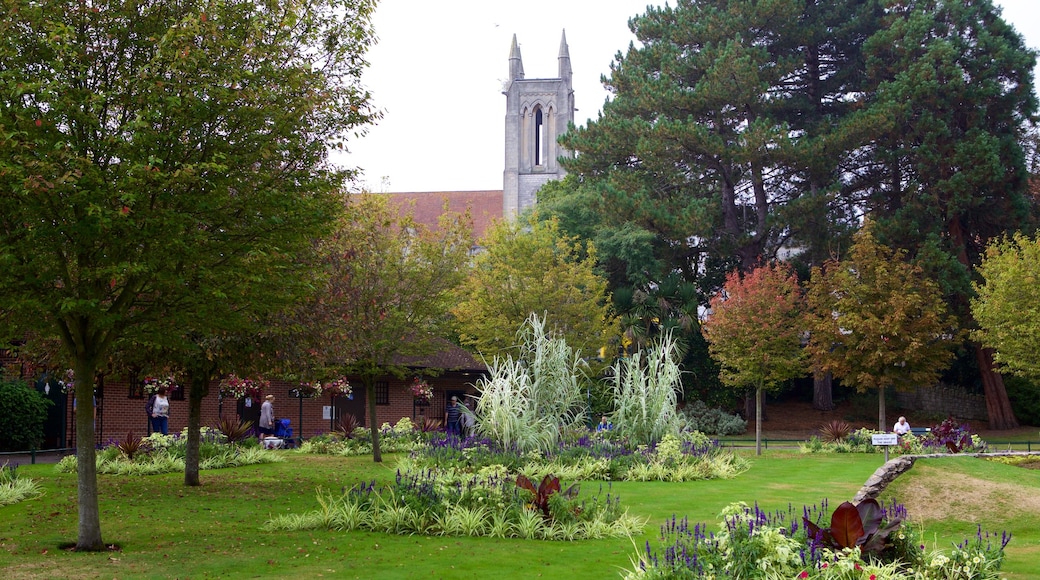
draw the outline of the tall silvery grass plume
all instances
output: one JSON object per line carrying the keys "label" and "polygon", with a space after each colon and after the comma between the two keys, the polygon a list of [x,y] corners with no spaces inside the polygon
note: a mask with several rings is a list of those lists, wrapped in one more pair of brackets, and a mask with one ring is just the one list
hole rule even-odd
{"label": "tall silvery grass plume", "polygon": [[678,353],[677,342],[668,331],[645,351],[640,350],[627,358],[619,359],[612,367],[612,379],[616,410],[614,416],[614,424],[618,434],[645,444],[657,443],[667,434],[678,434],[683,424],[677,408],[677,389],[681,388],[681,370],[677,363]]}
{"label": "tall silvery grass plume", "polygon": [[555,448],[563,432],[585,422],[585,406],[580,380],[584,373],[585,364],[579,355],[568,346],[563,338],[556,337],[546,330],[546,321],[532,314],[517,334],[517,357],[495,358],[489,365],[488,378],[480,380],[476,385],[480,393],[477,412],[477,429],[479,433],[507,447],[516,447],[525,451],[548,451]]}

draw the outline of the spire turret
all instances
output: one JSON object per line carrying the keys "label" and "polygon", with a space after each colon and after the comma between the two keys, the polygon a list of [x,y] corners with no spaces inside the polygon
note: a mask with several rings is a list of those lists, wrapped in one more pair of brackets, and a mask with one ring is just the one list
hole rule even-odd
{"label": "spire turret", "polygon": [[512,40],[509,57],[509,80],[524,79],[524,71],[519,47],[516,36],[514,33]]}
{"label": "spire turret", "polygon": [[569,81],[572,77],[572,72],[568,45],[566,40],[565,29],[562,34],[558,60],[559,62],[559,78],[564,79]]}

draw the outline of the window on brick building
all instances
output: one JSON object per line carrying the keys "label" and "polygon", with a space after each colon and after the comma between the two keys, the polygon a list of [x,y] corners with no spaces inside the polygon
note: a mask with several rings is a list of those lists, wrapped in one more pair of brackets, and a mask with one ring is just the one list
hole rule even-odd
{"label": "window on brick building", "polygon": [[375,384],[375,396],[377,405],[389,405],[389,383],[386,381],[377,381]]}
{"label": "window on brick building", "polygon": [[132,373],[129,378],[129,386],[128,399],[144,399],[144,386],[143,379],[136,373]]}

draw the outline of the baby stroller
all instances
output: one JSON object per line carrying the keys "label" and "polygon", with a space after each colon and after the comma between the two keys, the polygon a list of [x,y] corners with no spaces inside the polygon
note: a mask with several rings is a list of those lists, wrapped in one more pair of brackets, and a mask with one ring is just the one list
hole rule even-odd
{"label": "baby stroller", "polygon": [[295,445],[295,441],[293,438],[293,430],[290,426],[291,423],[289,419],[280,419],[275,422],[275,436],[283,441],[283,448],[293,448]]}

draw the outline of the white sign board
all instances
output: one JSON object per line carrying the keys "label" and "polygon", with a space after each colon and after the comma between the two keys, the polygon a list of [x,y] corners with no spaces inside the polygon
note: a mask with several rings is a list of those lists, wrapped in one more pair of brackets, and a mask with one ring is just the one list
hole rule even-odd
{"label": "white sign board", "polygon": [[331,420],[332,407],[330,406],[323,406],[322,411],[323,419],[326,420]]}
{"label": "white sign board", "polygon": [[874,434],[872,437],[872,444],[876,446],[893,446],[898,445],[898,436],[895,434]]}

